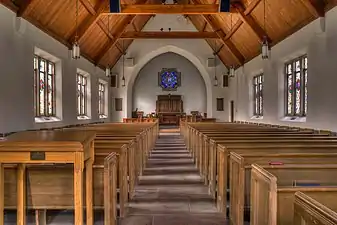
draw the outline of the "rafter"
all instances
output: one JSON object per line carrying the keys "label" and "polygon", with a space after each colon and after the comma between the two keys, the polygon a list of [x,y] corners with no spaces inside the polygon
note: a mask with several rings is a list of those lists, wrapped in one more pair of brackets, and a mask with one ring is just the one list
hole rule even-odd
{"label": "rafter", "polygon": [[181,31],[173,32],[175,31],[167,32],[162,32],[158,31],[160,32],[126,32],[122,34],[120,38],[123,39],[218,39],[219,37],[213,32],[207,32]]}
{"label": "rafter", "polygon": [[[218,14],[219,12],[219,5],[217,4],[126,4],[122,4],[121,7],[121,12],[117,14],[141,14],[145,15],[154,14],[210,14]],[[106,12],[103,14],[111,14],[110,12]]]}
{"label": "rafter", "polygon": [[241,53],[232,42],[229,38],[227,40],[226,36],[225,38],[226,34],[223,35],[219,32],[222,32],[223,33],[221,28],[219,26],[213,19],[211,15],[203,15],[203,18],[208,22],[220,39],[229,49],[235,57],[240,66],[241,65],[244,63],[245,59],[243,55]]}
{"label": "rafter", "polygon": [[[96,4],[95,8],[89,6],[90,2],[85,3],[84,7],[88,10],[90,14],[84,19],[82,23],[79,24],[77,34],[79,42],[84,35],[90,28],[90,27],[96,23],[99,18],[101,13],[108,8],[107,7],[107,2],[105,1],[98,1],[97,6]],[[72,42],[75,40],[76,34],[76,29],[72,34],[68,40],[68,42]],[[84,0],[81,0],[82,4],[87,1]],[[91,9],[94,9],[95,13],[93,14],[92,15],[93,10]]]}
{"label": "rafter", "polygon": [[22,1],[22,3],[19,8],[17,12],[17,17],[22,17],[28,8],[29,6],[34,0],[24,0],[26,1]]}
{"label": "rafter", "polygon": [[[117,24],[118,28],[116,30],[116,35],[115,35],[113,40],[111,41],[109,40],[103,47],[97,55],[97,56],[95,59],[96,62],[99,63],[106,53],[113,47],[114,47],[123,33],[128,25],[131,24],[136,17],[135,15],[128,15],[130,16],[126,16],[126,18],[121,22]],[[123,49],[123,53],[125,50],[126,49]]]}
{"label": "rafter", "polygon": [[323,0],[319,1],[309,0],[301,0],[302,2],[305,6],[310,12],[313,15],[317,17],[324,17],[325,13],[325,2]]}
{"label": "rafter", "polygon": [[246,15],[250,15],[251,13],[257,6],[261,1],[262,0],[253,0],[248,6],[245,10],[244,14]]}
{"label": "rafter", "polygon": [[229,33],[226,34],[225,39],[226,40],[231,38],[234,34],[241,26],[243,23],[243,21],[242,20],[238,20],[232,28]]}
{"label": "rafter", "polygon": [[270,43],[272,41],[268,35],[255,20],[250,14],[245,15],[245,9],[242,3],[241,2],[237,2],[233,4],[232,4],[237,12],[242,21],[243,21],[249,26],[259,39],[262,42],[266,37]]}
{"label": "rafter", "polygon": [[[101,19],[97,21],[97,24],[101,29],[107,36],[110,40],[111,41],[115,40],[114,39],[114,36],[110,33],[108,28]],[[123,53],[122,47],[117,43],[116,42],[116,46],[118,50],[122,53]]]}

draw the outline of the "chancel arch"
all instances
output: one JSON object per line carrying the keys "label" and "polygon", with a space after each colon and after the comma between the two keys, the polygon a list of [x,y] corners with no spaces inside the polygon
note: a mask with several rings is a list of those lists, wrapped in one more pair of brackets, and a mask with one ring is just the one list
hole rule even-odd
{"label": "chancel arch", "polygon": [[[212,112],[212,83],[209,74],[204,66],[200,60],[194,55],[188,51],[184,49],[175,46],[170,45],[159,48],[147,54],[138,61],[131,73],[129,78],[126,82],[127,102],[127,108],[126,112],[128,117],[131,117],[132,110],[134,110],[133,105],[133,95],[134,85],[138,75],[145,66],[152,60],[164,54],[174,54],[180,56],[187,63],[195,69],[196,73],[196,77],[201,78],[203,82],[204,86],[203,90],[205,90],[204,94],[205,94],[205,112],[211,116]],[[161,89],[158,85],[158,73],[164,67],[164,63],[157,71],[154,71],[153,78],[153,82],[157,84],[157,88],[161,91]],[[189,113],[189,109],[187,108],[184,112]],[[184,77],[183,70],[181,76]],[[172,92],[166,92],[168,93],[175,94]],[[184,81],[182,79],[182,84]]]}

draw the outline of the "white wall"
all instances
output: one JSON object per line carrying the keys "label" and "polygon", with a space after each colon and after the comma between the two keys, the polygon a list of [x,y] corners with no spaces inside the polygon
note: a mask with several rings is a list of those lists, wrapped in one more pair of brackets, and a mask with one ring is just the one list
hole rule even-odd
{"label": "white wall", "polygon": [[[325,20],[325,30],[324,32],[323,19],[317,19],[305,27],[272,48],[271,55],[271,60],[263,62],[260,55],[236,71],[236,78],[232,81],[230,99],[234,100],[236,104],[236,120],[288,125],[302,127],[307,127],[337,131],[337,119],[336,121],[337,107],[336,101],[337,97],[337,60],[337,7],[327,13]],[[306,121],[302,122],[293,122],[284,120],[284,63],[287,61],[303,54],[307,54],[308,58],[308,109]],[[263,119],[252,119],[252,77],[260,72],[264,72],[265,78],[263,93],[264,101],[264,114]]]}
{"label": "white wall", "polygon": [[[135,40],[128,49],[126,57],[133,57],[135,60],[135,66],[125,68],[126,87],[117,89],[113,89],[113,97],[118,97],[123,98],[123,112],[113,112],[113,121],[121,121],[123,117],[130,117],[133,109],[132,100],[134,82],[140,70],[150,61],[157,56],[167,52],[170,52],[178,54],[184,57],[192,63],[198,70],[204,80],[206,86],[207,110],[208,117],[214,117],[222,121],[228,120],[228,112],[227,105],[225,105],[225,112],[216,112],[216,98],[224,98],[226,103],[228,100],[229,92],[229,88],[214,87],[212,83],[214,76],[214,68],[207,67],[207,59],[213,57],[212,50],[204,40],[199,40],[195,39],[191,40],[180,40],[174,39],[168,40],[165,39],[161,40]],[[196,30],[191,22],[186,21],[181,15],[157,15],[149,21],[143,30],[146,31],[159,31],[161,27],[166,30],[170,27],[174,31],[196,31]],[[228,71],[220,62],[217,67],[217,75],[220,81],[220,76]],[[119,75],[121,80],[122,74],[121,59],[114,69]]]}
{"label": "white wall", "polygon": [[[17,18],[13,12],[0,5],[0,85],[0,133],[46,127],[53,127],[79,123],[83,123],[99,121],[98,110],[98,78],[105,79],[103,70],[95,67],[85,59],[75,61],[71,59],[70,52],[66,47],[24,20]],[[62,121],[58,122],[42,123],[37,124],[34,120],[33,83],[33,67],[34,47],[41,49],[56,57],[61,60],[62,67],[62,90],[57,89],[57,91],[62,91]],[[76,70],[78,68],[89,73],[91,80],[91,97],[92,101],[91,108],[91,119],[83,121],[77,120],[77,114],[76,93],[77,89],[76,82]]]}
{"label": "white wall", "polygon": [[[137,108],[147,114],[155,111],[156,105],[157,95],[165,95],[169,94],[176,95],[182,95],[184,112],[189,113],[192,111],[198,111],[202,113],[207,112],[206,97],[206,88],[204,80],[195,66],[187,59],[175,53],[165,53],[158,56],[149,62],[142,68],[135,81],[133,93],[133,109]],[[163,68],[177,68],[181,73],[181,86],[177,88],[177,91],[162,91],[162,88],[158,86],[158,73]]]}

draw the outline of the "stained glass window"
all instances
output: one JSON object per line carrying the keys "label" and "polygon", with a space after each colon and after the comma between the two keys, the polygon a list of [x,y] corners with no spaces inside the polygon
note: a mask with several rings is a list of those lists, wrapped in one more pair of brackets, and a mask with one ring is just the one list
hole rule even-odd
{"label": "stained glass window", "polygon": [[299,116],[301,117],[306,116],[307,112],[307,56],[303,56],[289,62],[285,64],[286,80],[286,116]]}
{"label": "stained glass window", "polygon": [[52,62],[39,56],[35,55],[34,58],[34,87],[35,91],[34,94],[35,116],[38,117],[48,117],[55,116],[56,112],[55,110],[56,106],[55,95],[55,64]]}
{"label": "stained glass window", "polygon": [[78,116],[86,116],[87,114],[87,77],[81,74],[77,74],[77,102]]}
{"label": "stained glass window", "polygon": [[106,85],[102,83],[99,83],[99,101],[98,99],[99,103],[99,115],[102,116],[106,115],[105,108],[105,87]]}
{"label": "stained glass window", "polygon": [[159,73],[159,77],[158,79],[160,88],[161,86],[163,90],[170,91],[176,90],[181,84],[180,80],[180,72],[179,72],[175,69],[162,69]]}
{"label": "stained glass window", "polygon": [[259,75],[254,77],[253,80],[253,91],[254,107],[253,112],[254,116],[263,116],[263,83],[264,79],[263,74],[261,74]]}

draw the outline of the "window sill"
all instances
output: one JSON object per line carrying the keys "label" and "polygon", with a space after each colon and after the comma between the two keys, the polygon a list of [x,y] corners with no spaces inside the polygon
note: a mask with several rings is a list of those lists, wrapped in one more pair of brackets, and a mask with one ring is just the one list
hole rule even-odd
{"label": "window sill", "polygon": [[87,116],[77,116],[77,119],[80,120],[88,120],[91,119]]}
{"label": "window sill", "polygon": [[62,120],[56,117],[35,117],[35,123],[45,123],[58,122]]}
{"label": "window sill", "polygon": [[99,115],[100,120],[101,119],[105,119],[109,117],[106,115]]}
{"label": "window sill", "polygon": [[263,116],[256,116],[258,115],[252,117],[249,119],[262,120],[263,118]]}
{"label": "window sill", "polygon": [[306,122],[306,117],[295,117],[297,116],[291,117],[287,116],[287,117],[282,118],[281,121],[292,122],[302,122],[302,123]]}

